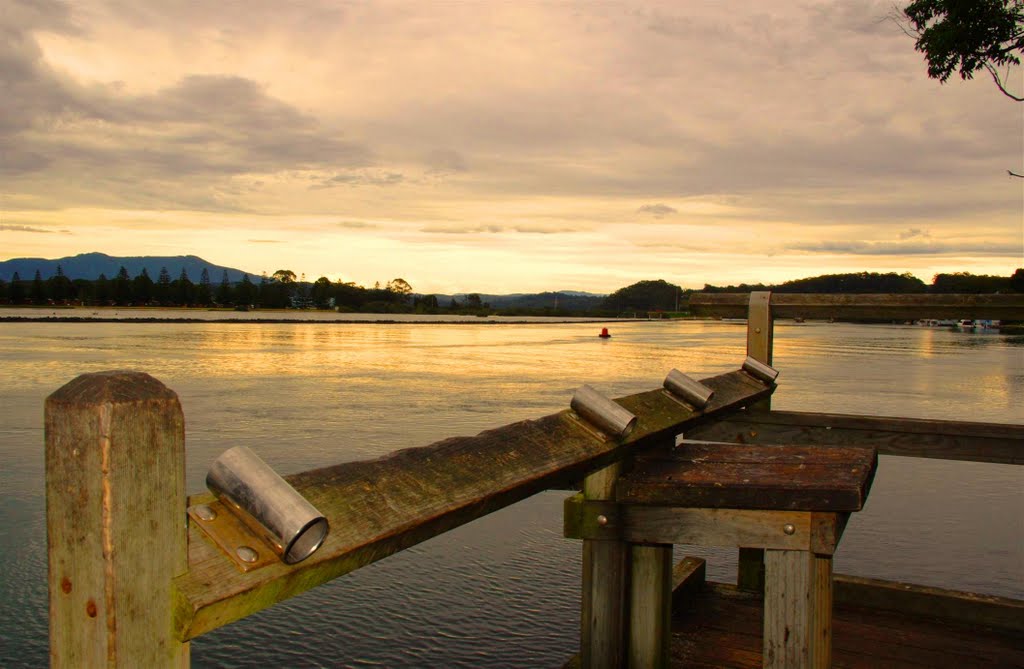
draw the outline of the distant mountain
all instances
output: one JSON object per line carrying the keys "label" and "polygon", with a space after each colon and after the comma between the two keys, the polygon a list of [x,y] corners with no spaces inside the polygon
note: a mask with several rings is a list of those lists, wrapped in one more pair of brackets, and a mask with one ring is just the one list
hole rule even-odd
{"label": "distant mountain", "polygon": [[[55,259],[31,258],[18,258],[0,262],[0,280],[10,281],[16,271],[22,280],[31,280],[38,269],[44,280],[56,275],[58,265],[67,278],[95,280],[103,273],[108,278],[114,278],[123,266],[132,278],[140,274],[144,267],[152,279],[156,281],[162,268],[166,268],[172,279],[178,279],[183,268],[191,281],[198,282],[203,269],[207,270],[212,282],[219,283],[227,270],[229,282],[241,281],[244,272],[238,269],[216,265],[196,256],[168,256],[114,257],[99,253],[87,253],[74,256]],[[250,277],[255,281],[259,276],[250,273]]]}
{"label": "distant mountain", "polygon": [[[575,291],[558,291],[532,294],[519,293],[502,295],[486,294],[479,294],[482,302],[488,304],[495,309],[539,309],[548,308],[569,311],[581,311],[599,308],[605,296],[597,294]],[[466,304],[467,293],[460,293],[453,295],[435,295],[442,306],[447,306],[453,297],[460,304]]]}

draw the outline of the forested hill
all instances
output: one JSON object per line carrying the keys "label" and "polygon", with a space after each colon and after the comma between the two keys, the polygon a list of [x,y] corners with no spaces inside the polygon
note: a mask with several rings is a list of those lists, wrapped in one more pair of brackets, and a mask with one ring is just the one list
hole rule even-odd
{"label": "forested hill", "polygon": [[21,280],[32,280],[37,270],[44,280],[57,274],[58,266],[62,274],[72,280],[78,279],[97,280],[101,274],[112,280],[123,266],[131,277],[138,276],[144,268],[152,279],[156,280],[162,269],[166,269],[170,276],[178,278],[184,270],[193,281],[198,279],[205,268],[213,281],[220,281],[226,271],[230,282],[240,282],[246,272],[233,268],[220,266],[193,255],[181,256],[170,256],[114,257],[100,253],[88,253],[56,259],[30,258],[18,258],[0,262],[0,280],[10,282],[16,272]]}

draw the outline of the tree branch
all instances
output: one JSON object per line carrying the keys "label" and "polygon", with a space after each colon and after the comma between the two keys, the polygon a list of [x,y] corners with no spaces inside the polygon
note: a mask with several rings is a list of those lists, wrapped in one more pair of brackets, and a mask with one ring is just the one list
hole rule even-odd
{"label": "tree branch", "polygon": [[1015,101],[1020,102],[1024,102],[1024,97],[1017,96],[1011,93],[1004,87],[996,70],[991,64],[985,62],[984,66],[988,71],[992,77],[996,85],[1003,94]]}

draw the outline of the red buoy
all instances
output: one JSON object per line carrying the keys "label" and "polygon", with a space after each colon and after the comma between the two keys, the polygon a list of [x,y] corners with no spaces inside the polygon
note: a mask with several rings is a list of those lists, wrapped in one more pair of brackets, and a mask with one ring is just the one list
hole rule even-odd
{"label": "red buoy", "polygon": [[602,328],[601,332],[599,335],[600,338],[610,338],[611,336],[608,331],[608,328],[604,327],[606,328]]}

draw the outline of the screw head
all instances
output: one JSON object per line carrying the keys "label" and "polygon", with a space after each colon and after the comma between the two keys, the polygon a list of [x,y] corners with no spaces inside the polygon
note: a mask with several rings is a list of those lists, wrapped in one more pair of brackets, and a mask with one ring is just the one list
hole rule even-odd
{"label": "screw head", "polygon": [[755,333],[761,333],[761,329],[760,327],[756,327],[755,329]]}
{"label": "screw head", "polygon": [[197,505],[194,509],[195,515],[202,520],[207,521],[213,521],[217,516],[216,512],[210,507],[206,505]]}
{"label": "screw head", "polygon": [[783,527],[783,532],[787,535],[793,535],[796,530],[795,526],[792,524],[785,524]]}
{"label": "screw head", "polygon": [[236,549],[236,554],[243,562],[250,563],[256,562],[259,556],[255,550],[247,546],[241,546]]}
{"label": "screw head", "polygon": [[608,522],[608,518],[604,515],[598,515],[596,520],[597,520],[598,525],[603,526],[607,525],[609,521]]}

